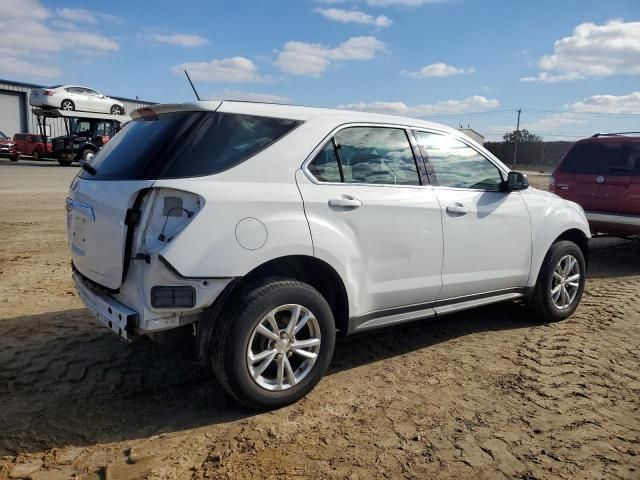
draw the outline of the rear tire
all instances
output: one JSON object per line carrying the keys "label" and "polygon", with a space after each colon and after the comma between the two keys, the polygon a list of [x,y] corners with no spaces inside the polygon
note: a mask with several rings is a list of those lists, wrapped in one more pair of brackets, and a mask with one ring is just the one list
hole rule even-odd
{"label": "rear tire", "polygon": [[541,268],[534,291],[529,303],[530,308],[541,322],[554,322],[566,319],[573,314],[580,302],[584,290],[586,274],[586,265],[583,254],[579,246],[570,241],[563,240],[553,244],[548,251]]}
{"label": "rear tire", "polygon": [[124,111],[122,107],[118,105],[113,105],[110,110],[110,113],[113,115],[124,115]]}
{"label": "rear tire", "polygon": [[257,282],[242,290],[238,296],[230,299],[217,320],[210,345],[211,361],[216,376],[224,388],[241,403],[252,409],[275,409],[292,403],[303,397],[313,389],[325,373],[332,357],[335,341],[335,325],[332,312],[327,302],[315,288],[299,281],[287,279],[271,279]]}

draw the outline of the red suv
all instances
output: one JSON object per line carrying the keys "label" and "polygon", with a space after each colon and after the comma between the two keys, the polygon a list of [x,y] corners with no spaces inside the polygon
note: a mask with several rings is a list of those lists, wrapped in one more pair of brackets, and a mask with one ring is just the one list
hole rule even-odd
{"label": "red suv", "polygon": [[577,202],[583,207],[593,233],[628,236],[640,234],[640,137],[631,135],[638,132],[597,134],[590,138],[576,142],[559,163],[550,179],[550,190],[563,198]]}
{"label": "red suv", "polygon": [[46,151],[42,136],[38,134],[20,133],[14,135],[13,139],[18,151],[16,155],[18,159],[22,155],[31,155],[34,160],[40,160],[44,153],[52,153],[52,147],[51,143],[46,143]]}

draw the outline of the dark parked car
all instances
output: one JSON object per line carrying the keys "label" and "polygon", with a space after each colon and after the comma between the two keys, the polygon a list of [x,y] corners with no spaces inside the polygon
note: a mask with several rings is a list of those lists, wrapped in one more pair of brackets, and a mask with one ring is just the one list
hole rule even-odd
{"label": "dark parked car", "polygon": [[70,130],[70,135],[60,136],[52,139],[52,147],[53,154],[61,165],[68,166],[74,161],[78,161],[83,158],[86,161],[90,161],[99,149],[110,140],[111,137],[119,130],[121,121],[113,120],[73,118],[69,120]]}
{"label": "dark parked car", "polygon": [[14,135],[13,139],[17,149],[16,156],[17,161],[21,155],[28,155],[32,156],[34,160],[40,160],[41,157],[52,152],[52,147],[51,143],[47,142],[46,147],[41,135],[28,133],[20,133]]}
{"label": "dark parked car", "polygon": [[597,134],[590,138],[578,141],[566,154],[555,170],[550,180],[550,190],[562,197],[579,203],[584,209],[591,229],[593,233],[627,236],[640,234],[640,136],[627,133],[619,134]]}

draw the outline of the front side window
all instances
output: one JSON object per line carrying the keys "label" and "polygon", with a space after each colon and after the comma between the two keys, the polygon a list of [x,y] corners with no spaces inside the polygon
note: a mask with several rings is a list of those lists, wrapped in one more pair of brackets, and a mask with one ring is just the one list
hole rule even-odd
{"label": "front side window", "polygon": [[91,130],[91,122],[86,120],[82,120],[75,118],[70,119],[71,129],[71,133],[79,135],[86,135],[90,134]]}
{"label": "front side window", "polygon": [[418,143],[426,154],[433,170],[432,181],[435,185],[448,187],[489,190],[500,190],[503,180],[499,169],[485,157],[461,141],[446,135],[429,133],[418,131],[416,135]]}
{"label": "front side window", "polygon": [[286,119],[214,112],[176,112],[135,119],[124,126],[96,155],[92,161],[92,166],[98,171],[94,176],[82,171],[80,177],[96,180],[128,180],[180,178],[209,175],[221,172],[242,162],[274,143],[298,125],[298,121]]}
{"label": "front side window", "polygon": [[420,185],[420,180],[412,150],[404,129],[383,127],[362,127],[349,127],[337,132],[333,140],[329,141],[309,165],[309,172],[320,181],[372,184],[401,185]]}

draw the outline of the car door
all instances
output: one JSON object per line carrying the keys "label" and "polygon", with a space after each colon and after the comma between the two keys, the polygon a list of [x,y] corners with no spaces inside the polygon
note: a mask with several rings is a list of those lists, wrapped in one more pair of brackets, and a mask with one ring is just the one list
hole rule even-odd
{"label": "car door", "polygon": [[350,315],[363,319],[376,316],[376,312],[391,314],[394,307],[411,306],[405,311],[420,310],[436,299],[441,287],[442,235],[440,208],[432,188],[421,178],[407,132],[401,128],[374,126],[349,126],[338,131],[315,153],[296,176],[313,238],[314,254],[340,270],[350,296]]}
{"label": "car door", "polygon": [[441,206],[444,241],[444,256],[442,270],[443,285],[439,301],[524,287],[527,283],[530,270],[532,242],[530,218],[524,200],[519,192],[502,192],[501,185],[507,173],[471,144],[449,134],[418,131],[415,135],[426,161],[430,179],[436,196]]}
{"label": "car door", "polygon": [[83,88],[84,93],[88,107],[88,111],[97,112],[105,112],[105,110],[101,96],[97,91],[87,88]]}
{"label": "car door", "polygon": [[85,93],[83,88],[79,87],[70,87],[66,88],[67,96],[74,104],[76,110],[81,111],[86,111],[89,106]]}

